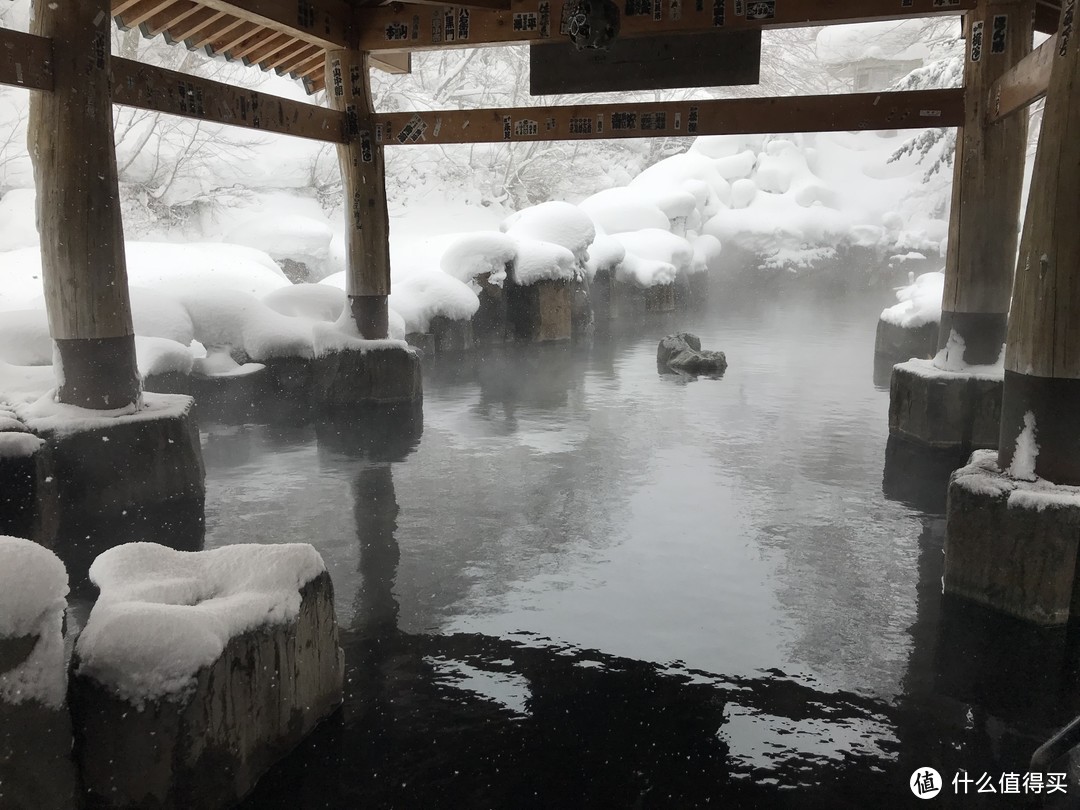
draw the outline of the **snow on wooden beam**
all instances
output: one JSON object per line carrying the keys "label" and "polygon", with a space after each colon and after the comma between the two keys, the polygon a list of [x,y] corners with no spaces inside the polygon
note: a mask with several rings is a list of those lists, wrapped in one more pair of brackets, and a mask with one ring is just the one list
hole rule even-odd
{"label": "snow on wooden beam", "polygon": [[1053,58],[1058,50],[1058,34],[1046,41],[997,80],[991,87],[986,119],[988,124],[998,121],[1024,108],[1045,96],[1050,79]]}
{"label": "snow on wooden beam", "polygon": [[[622,13],[619,37],[631,37],[722,30],[749,30],[921,17],[942,14],[957,14],[976,7],[976,0],[628,0],[618,5],[634,13]],[[512,0],[508,12],[453,6],[406,4],[359,8],[355,14],[360,49],[367,51],[426,50],[531,41],[564,40],[561,31],[566,0]]]}
{"label": "snow on wooden beam", "polygon": [[51,41],[42,37],[6,29],[0,29],[0,84],[11,85],[40,90],[51,90],[53,85]]}
{"label": "snow on wooden beam", "polygon": [[534,107],[426,112],[380,113],[376,115],[376,141],[388,145],[583,140],[614,138],[691,136],[700,135],[875,130],[957,126],[963,121],[964,97],[961,89],[898,92],[646,103],[599,104],[561,107]]}
{"label": "snow on wooden beam", "polygon": [[200,5],[261,26],[328,49],[342,47],[347,44],[347,33],[352,15],[351,6],[344,0],[305,0],[299,4],[294,0],[199,0]]}
{"label": "snow on wooden beam", "polygon": [[120,58],[113,58],[113,103],[186,117],[328,142],[341,143],[344,139],[344,117],[342,113],[314,105],[291,100]]}

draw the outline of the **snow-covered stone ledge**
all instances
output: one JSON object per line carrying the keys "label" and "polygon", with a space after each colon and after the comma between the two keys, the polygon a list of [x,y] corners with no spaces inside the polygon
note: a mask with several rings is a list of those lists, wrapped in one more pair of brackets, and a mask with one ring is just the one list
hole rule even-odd
{"label": "snow-covered stone ledge", "polygon": [[203,552],[178,552],[152,543],[119,546],[100,555],[89,571],[101,594],[77,643],[71,698],[78,757],[85,787],[92,799],[110,807],[214,808],[231,806],[248,793],[260,776],[341,704],[344,655],[339,647],[332,584],[319,553],[309,545],[236,545]]}
{"label": "snow-covered stone ledge", "polygon": [[72,728],[66,705],[67,676],[63,634],[68,578],[64,565],[53,553],[32,541],[0,535],[0,807],[58,809],[76,806],[76,778],[71,754]]}
{"label": "snow-covered stone ledge", "polygon": [[975,451],[967,465],[952,474],[948,494],[944,586],[946,592],[956,594],[986,606],[1042,625],[1060,625],[1068,623],[1077,600],[1076,562],[1080,540],[1080,487],[1056,485],[1034,477],[1034,454],[1038,450],[1032,439],[1026,448],[1019,448],[1010,469],[1000,470],[994,451]]}
{"label": "snow-covered stone ledge", "polygon": [[51,391],[35,400],[14,405],[14,412],[30,431],[49,445],[53,462],[53,475],[64,511],[79,514],[113,514],[126,509],[203,497],[205,476],[198,430],[191,396],[145,393],[138,405],[113,411],[89,410],[56,402]]}

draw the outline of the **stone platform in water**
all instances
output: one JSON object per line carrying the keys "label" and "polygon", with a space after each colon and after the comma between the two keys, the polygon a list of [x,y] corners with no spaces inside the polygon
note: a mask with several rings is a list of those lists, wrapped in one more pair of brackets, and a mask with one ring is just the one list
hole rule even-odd
{"label": "stone platform in water", "polygon": [[889,429],[891,435],[910,441],[937,448],[956,448],[966,451],[997,448],[1001,411],[1003,371],[995,367],[975,367],[963,372],[952,372],[938,369],[929,360],[911,360],[893,367],[890,388]]}
{"label": "stone platform in water", "polygon": [[388,345],[380,348],[345,348],[325,353],[313,361],[311,397],[315,405],[335,407],[356,404],[383,404],[390,405],[420,402],[423,395],[420,358],[417,352],[402,345]]}
{"label": "stone platform in water", "polygon": [[233,806],[253,788],[259,777],[341,705],[344,663],[338,640],[331,581],[317,552],[308,545],[234,546],[186,555],[154,544],[133,544],[106,551],[91,568],[91,577],[102,593],[78,642],[70,698],[83,785],[95,807],[221,808]]}
{"label": "stone platform in water", "polygon": [[27,426],[17,419],[13,411],[0,407],[0,534],[28,538],[50,548],[54,543],[58,525],[58,504],[53,469],[52,453],[45,441],[33,435]]}
{"label": "stone platform in water", "polygon": [[198,428],[193,414],[193,399],[183,395],[145,394],[139,407],[128,412],[100,412],[64,405],[45,399],[16,408],[16,412],[29,428],[50,446],[53,472],[62,514],[97,515],[115,513],[131,508],[201,498],[204,493],[204,473]]}
{"label": "stone platform in water", "polygon": [[906,327],[882,318],[878,321],[875,339],[875,356],[890,364],[901,363],[913,358],[922,359],[932,359],[938,351],[939,324],[935,321],[912,327]]}
{"label": "stone platform in water", "polygon": [[1080,543],[1080,488],[1054,485],[1042,480],[1032,482],[1018,480],[999,470],[994,451],[977,451],[966,466],[953,473],[948,491],[944,585],[945,591],[1008,614],[1043,625],[1065,625],[1080,604],[1076,575],[1077,554]]}

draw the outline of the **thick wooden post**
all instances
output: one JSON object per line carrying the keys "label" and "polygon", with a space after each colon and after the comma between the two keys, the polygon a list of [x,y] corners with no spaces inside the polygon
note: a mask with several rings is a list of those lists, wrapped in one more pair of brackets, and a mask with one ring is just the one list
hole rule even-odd
{"label": "thick wooden post", "polygon": [[128,287],[114,145],[110,74],[110,0],[33,0],[32,33],[52,39],[54,91],[32,93],[27,139],[37,187],[37,222],[40,235],[45,299],[58,358],[58,397],[61,402],[97,409],[122,408],[138,401],[140,394]]}
{"label": "thick wooden post", "polygon": [[1029,0],[982,0],[975,11],[965,14],[967,49],[965,68],[966,105],[964,126],[958,131],[939,347],[963,352],[962,360],[970,365],[995,363],[999,359],[1005,336],[1017,241],[1028,127],[1026,111],[990,125],[985,124],[991,88],[995,81],[1031,51],[1033,39],[1033,2]]}
{"label": "thick wooden post", "polygon": [[387,301],[390,290],[389,224],[386,196],[383,146],[376,142],[374,115],[370,86],[368,54],[352,49],[329,51],[326,61],[326,85],[331,106],[345,113],[346,143],[337,147],[342,176],[346,211],[347,292],[352,313],[362,337],[370,339],[386,338],[388,333]]}
{"label": "thick wooden post", "polygon": [[1077,30],[1077,0],[1064,0],[1057,52],[1054,56],[1015,280],[1006,354],[999,461],[1003,470],[1013,463],[1019,434],[1028,430],[1038,448],[1034,470],[1038,476],[1058,484],[1080,485],[1080,213],[1080,34]]}

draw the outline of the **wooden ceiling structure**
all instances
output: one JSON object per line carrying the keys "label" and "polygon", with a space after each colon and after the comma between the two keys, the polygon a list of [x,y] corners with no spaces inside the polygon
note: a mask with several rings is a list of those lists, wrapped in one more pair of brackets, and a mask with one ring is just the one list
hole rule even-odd
{"label": "wooden ceiling structure", "polygon": [[[117,25],[213,56],[301,81],[310,94],[325,89],[327,53],[347,47],[367,52],[370,66],[393,72],[408,72],[410,51],[563,40],[563,15],[573,0],[470,0],[464,5],[447,6],[433,1],[379,4],[370,0],[112,0],[111,11]],[[715,134],[730,132],[856,130],[958,125],[962,119],[963,89],[951,90],[645,104],[379,114],[378,142],[389,145]],[[337,143],[346,141],[344,116],[341,112],[113,57],[113,100],[118,104]],[[743,0],[646,0],[654,13],[623,15],[619,37],[623,38],[820,25],[956,14],[975,8],[976,0]],[[49,62],[50,44],[39,37],[0,29],[0,83],[52,90]],[[1045,93],[1052,39],[1001,80],[990,116],[1004,117]],[[1036,0],[1036,28],[1049,33],[1057,28],[1061,0]]]}

